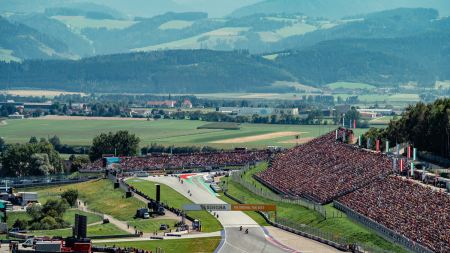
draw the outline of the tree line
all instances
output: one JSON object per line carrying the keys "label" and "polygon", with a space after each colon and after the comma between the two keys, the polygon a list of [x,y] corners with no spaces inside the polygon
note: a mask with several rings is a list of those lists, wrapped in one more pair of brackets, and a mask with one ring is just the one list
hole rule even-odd
{"label": "tree line", "polygon": [[420,151],[427,151],[445,158],[450,158],[450,98],[439,99],[432,103],[427,104],[423,103],[408,106],[402,117],[397,120],[391,121],[386,129],[372,129],[365,134],[365,138],[388,140],[392,143],[409,143]]}

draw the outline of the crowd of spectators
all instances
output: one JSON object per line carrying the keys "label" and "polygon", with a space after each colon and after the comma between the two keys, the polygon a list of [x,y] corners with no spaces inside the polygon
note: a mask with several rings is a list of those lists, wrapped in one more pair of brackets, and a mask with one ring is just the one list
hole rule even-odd
{"label": "crowd of spectators", "polygon": [[378,180],[368,186],[351,193],[340,198],[339,201],[353,210],[418,243],[436,252],[446,253],[450,252],[450,195],[441,192],[431,187],[422,185],[414,181],[396,176],[391,176],[384,180]]}
{"label": "crowd of spectators", "polygon": [[[269,160],[270,152],[266,150],[252,151],[242,151],[200,153],[184,154],[176,154],[172,155],[164,154],[155,154],[142,157],[121,157],[120,160],[119,168],[125,171],[140,171],[151,170],[174,169],[201,168],[210,167],[235,166],[249,164],[253,164],[258,161]],[[85,166],[86,170],[98,169],[102,169],[102,161],[100,160]]]}
{"label": "crowd of spectators", "polygon": [[[338,141],[336,138],[336,133],[332,132],[315,139],[308,143],[283,152],[275,156],[267,170],[257,175],[258,178],[266,184],[287,195],[301,197],[309,199],[319,203],[327,203],[338,197],[360,188],[380,177],[385,176],[391,173],[393,166],[391,158],[383,154],[361,149],[357,147],[344,143],[343,140],[350,140],[352,133],[346,130],[340,130],[338,133]],[[345,132],[347,138],[341,138]]]}

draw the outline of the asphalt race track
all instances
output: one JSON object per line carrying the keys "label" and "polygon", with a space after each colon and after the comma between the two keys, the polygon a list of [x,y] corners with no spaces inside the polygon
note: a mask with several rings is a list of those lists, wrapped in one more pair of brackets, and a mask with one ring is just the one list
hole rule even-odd
{"label": "asphalt race track", "polygon": [[[265,233],[262,227],[257,224],[256,222],[243,212],[229,211],[219,211],[214,213],[220,217],[218,219],[224,228],[223,240],[216,252],[219,253],[235,253],[239,252],[246,253],[268,253],[297,252],[277,242],[267,235]],[[196,175],[184,181],[183,185],[180,181],[178,177],[149,177],[148,180],[165,184],[169,186],[185,196],[197,204],[223,204],[225,202],[216,197],[215,193],[201,179],[202,175]],[[239,226],[243,226],[243,231],[239,231]],[[245,229],[249,230],[248,234],[243,233]]]}

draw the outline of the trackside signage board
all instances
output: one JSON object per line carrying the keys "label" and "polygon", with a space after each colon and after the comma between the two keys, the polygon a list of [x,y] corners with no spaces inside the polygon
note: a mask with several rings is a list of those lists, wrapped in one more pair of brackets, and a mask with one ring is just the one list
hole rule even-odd
{"label": "trackside signage board", "polygon": [[263,212],[276,211],[276,205],[272,205],[254,204],[232,204],[231,207],[232,211],[261,211]]}
{"label": "trackside signage board", "polygon": [[231,209],[231,205],[229,204],[189,204],[183,206],[183,210],[188,211],[199,211],[203,210],[218,211],[230,211]]}
{"label": "trackside signage board", "polygon": [[183,206],[183,210],[188,211],[199,211],[203,210],[216,211],[261,211],[265,212],[272,211],[276,211],[276,207],[275,205],[253,204],[188,204]]}

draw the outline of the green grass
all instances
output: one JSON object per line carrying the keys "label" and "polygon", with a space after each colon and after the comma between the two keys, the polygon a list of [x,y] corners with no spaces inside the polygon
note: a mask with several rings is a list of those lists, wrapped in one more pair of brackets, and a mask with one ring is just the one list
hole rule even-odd
{"label": "green grass", "polygon": [[[316,212],[300,206],[278,202],[274,202],[258,196],[249,191],[239,184],[227,178],[222,178],[228,185],[228,193],[235,197],[242,200],[246,203],[256,203],[277,204],[277,216],[291,221],[308,225],[320,229],[325,232],[333,233],[337,237],[346,237],[349,241],[363,243],[369,246],[395,252],[405,252],[401,247],[386,240],[359,224],[349,219],[343,213],[336,209],[330,204],[325,206],[327,213],[327,219],[325,219]],[[262,165],[254,168],[247,172],[243,177],[243,178],[249,182],[254,183],[254,179],[250,176],[263,170],[266,165]],[[338,217],[340,218],[333,218],[333,216]],[[258,186],[266,188],[261,185]]]}
{"label": "green grass", "polygon": [[117,247],[133,247],[145,250],[156,252],[156,249],[159,248],[163,249],[165,253],[177,253],[181,252],[186,253],[205,253],[214,252],[221,240],[221,237],[209,237],[211,238],[191,239],[163,240],[159,241],[145,241],[123,242],[117,243],[97,244],[100,246],[111,246],[115,245]]}
{"label": "green grass", "polygon": [[145,233],[151,233],[155,231],[159,231],[160,225],[163,224],[167,224],[169,225],[171,229],[173,229],[177,221],[172,219],[157,219],[155,220],[149,219],[145,220],[139,220],[129,221],[128,224],[132,227],[136,227],[136,229]]}
{"label": "green grass", "polygon": [[[95,214],[89,213],[84,212],[76,209],[69,209],[64,213],[63,218],[65,221],[72,225],[74,225],[74,220],[75,214],[77,214],[86,215],[88,220],[88,224],[91,224],[97,222],[102,221],[102,217],[99,216]],[[12,226],[17,219],[26,220],[28,221],[32,219],[31,218],[26,212],[8,212],[7,215],[8,219],[7,221],[8,227],[12,227]]]}
{"label": "green grass", "polygon": [[133,220],[136,210],[146,205],[135,198],[123,198],[125,192],[121,189],[113,189],[113,183],[109,180],[103,179],[101,180],[91,181],[75,184],[51,187],[40,187],[28,189],[26,191],[34,191],[38,192],[40,202],[50,198],[54,198],[63,192],[68,189],[77,189],[79,192],[79,198],[87,202],[88,208],[110,215],[120,220],[125,221]]}
{"label": "green grass", "polygon": [[376,87],[372,85],[364,83],[360,83],[344,82],[334,82],[336,83],[332,83],[325,85],[329,88],[334,90],[335,89],[343,88],[344,89],[375,89]]}
{"label": "green grass", "polygon": [[198,127],[197,129],[215,129],[232,130],[239,130],[240,128],[239,124],[238,123],[228,122],[215,122],[213,123],[209,123]]}
{"label": "green grass", "polygon": [[282,143],[287,137],[281,138],[262,140],[248,143],[230,144],[210,143],[220,140],[278,132],[288,131],[307,132],[301,137],[315,137],[332,130],[335,126],[280,125],[262,124],[240,124],[241,130],[231,131],[216,129],[197,129],[198,127],[207,124],[203,121],[183,120],[132,121],[120,120],[116,121],[104,120],[57,120],[35,119],[27,119],[25,120],[7,120],[5,125],[0,126],[1,135],[9,143],[24,143],[28,141],[30,136],[45,137],[56,135],[60,137],[61,141],[66,144],[75,145],[90,145],[94,137],[100,133],[105,132],[123,130],[127,130],[135,134],[141,138],[141,146],[145,146],[152,143],[156,143],[167,146],[171,145],[184,146],[213,146],[219,148],[230,149],[236,147],[260,148],[270,146],[278,146],[291,147],[295,144],[287,143]]}
{"label": "green grass", "polygon": [[[128,233],[124,231],[115,226],[114,224],[109,223],[107,224],[99,224],[87,227],[87,233],[88,237],[91,236],[103,236],[110,235],[108,236],[117,235],[121,235],[126,234]],[[63,237],[67,237],[72,235],[72,231],[71,227],[66,229],[48,230],[30,231],[30,234],[32,234],[36,236]]]}
{"label": "green grass", "polygon": [[[166,203],[170,206],[180,209],[182,209],[183,205],[194,203],[173,189],[166,185],[160,183],[161,187],[161,202]],[[222,227],[216,218],[206,211],[193,211],[191,212],[187,212],[188,215],[193,217],[201,221],[202,223],[203,232],[211,232],[218,231],[222,229]],[[156,183],[136,178],[127,181],[128,183],[144,193],[149,196],[155,196],[156,192]]]}

